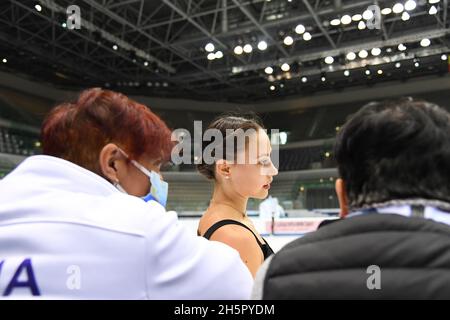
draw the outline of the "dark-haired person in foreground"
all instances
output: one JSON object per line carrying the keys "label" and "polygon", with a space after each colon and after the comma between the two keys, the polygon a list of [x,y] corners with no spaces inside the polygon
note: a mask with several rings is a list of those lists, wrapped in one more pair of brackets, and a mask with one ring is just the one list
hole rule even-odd
{"label": "dark-haired person in foreground", "polygon": [[374,103],[365,106],[348,121],[338,135],[335,148],[335,153],[341,178],[335,182],[340,204],[342,220],[330,224],[287,245],[262,266],[257,276],[252,297],[259,299],[450,299],[450,114],[437,106],[426,102],[414,101],[408,98],[394,102]]}

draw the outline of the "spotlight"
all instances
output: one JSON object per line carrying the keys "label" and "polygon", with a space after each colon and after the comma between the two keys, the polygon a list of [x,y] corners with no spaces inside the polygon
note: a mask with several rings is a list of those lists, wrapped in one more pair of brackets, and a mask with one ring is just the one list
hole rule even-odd
{"label": "spotlight", "polygon": [[405,2],[404,9],[408,11],[411,11],[415,9],[417,5],[415,1],[413,0],[409,0]]}
{"label": "spotlight", "polygon": [[341,21],[338,19],[334,19],[330,21],[330,25],[335,26],[336,26],[340,25]]}
{"label": "spotlight", "polygon": [[222,51],[217,51],[215,54],[215,58],[218,59],[219,59],[223,58],[223,54]]}
{"label": "spotlight", "polygon": [[295,31],[298,34],[302,34],[306,31],[305,27],[301,24],[300,24],[296,26]]}
{"label": "spotlight", "polygon": [[368,10],[364,11],[362,17],[364,18],[362,19],[368,20],[372,18],[373,16],[373,12],[371,10]]}
{"label": "spotlight", "polygon": [[42,9],[41,5],[37,4],[33,7],[35,7],[36,11],[41,12],[42,10]]}
{"label": "spotlight", "polygon": [[303,35],[303,39],[306,41],[308,41],[312,39],[312,37],[310,33],[309,32],[305,32]]}
{"label": "spotlight", "polygon": [[350,74],[349,70],[345,70],[344,72],[344,76],[348,77]]}
{"label": "spotlight", "polygon": [[368,77],[371,73],[370,70],[366,70],[365,73]]}
{"label": "spotlight", "polygon": [[379,48],[374,48],[371,50],[371,54],[374,56],[377,56],[381,54],[381,49]]}
{"label": "spotlight", "polygon": [[381,10],[381,14],[384,15],[388,15],[392,13],[392,9],[390,8],[385,8]]}
{"label": "spotlight", "polygon": [[246,53],[251,53],[253,49],[251,45],[250,44],[246,44],[243,48],[243,51]]}
{"label": "spotlight", "polygon": [[416,68],[420,66],[419,62],[417,60],[414,64],[414,65]]}
{"label": "spotlight", "polygon": [[436,6],[432,5],[434,6],[431,6],[428,13],[431,15],[433,15],[437,14],[437,10]]}
{"label": "spotlight", "polygon": [[116,45],[114,45],[112,46],[113,50],[118,50],[118,46]]}
{"label": "spotlight", "polygon": [[405,51],[406,50],[406,46],[403,44],[399,44],[398,46],[398,50],[401,51]]}
{"label": "spotlight", "polygon": [[343,25],[347,25],[351,23],[352,19],[349,15],[344,15],[343,17],[342,15],[341,22]]}
{"label": "spotlight", "polygon": [[267,67],[266,67],[264,71],[265,71],[266,74],[272,74],[273,72],[273,68],[269,66]]}
{"label": "spotlight", "polygon": [[352,16],[352,20],[356,22],[360,21],[362,19],[362,15],[360,14],[356,14]]}
{"label": "spotlight", "polygon": [[285,72],[289,71],[290,69],[290,67],[288,63],[283,63],[281,66],[281,70]]}
{"label": "spotlight", "polygon": [[146,60],[144,63],[144,67],[145,65],[147,67],[149,64]]}
{"label": "spotlight", "polygon": [[401,67],[401,63],[400,62],[396,62],[395,64],[395,68],[400,68]]}
{"label": "spotlight", "polygon": [[284,44],[288,46],[292,45],[294,41],[292,37],[290,36],[286,36],[283,41]]}
{"label": "spotlight", "polygon": [[205,46],[205,50],[208,52],[212,52],[216,49],[215,48],[214,44],[210,43],[207,43]]}
{"label": "spotlight", "polygon": [[369,53],[365,50],[361,50],[358,54],[359,57],[363,59],[367,58],[368,54]]}
{"label": "spotlight", "polygon": [[[441,60],[445,61],[446,59],[447,61],[448,57],[446,54],[442,54],[444,55],[441,55]],[[5,61],[7,59],[4,59],[4,63]]]}
{"label": "spotlight", "polygon": [[301,80],[303,83],[306,83],[308,79],[306,78],[308,77],[302,77]]}
{"label": "spotlight", "polygon": [[394,13],[398,14],[399,13],[403,12],[404,11],[404,7],[403,4],[399,3],[396,3],[393,7],[392,9]]}
{"label": "spotlight", "polygon": [[322,82],[325,82],[326,81],[326,77],[324,76],[322,76],[321,79]]}
{"label": "spotlight", "polygon": [[360,30],[364,30],[366,27],[366,25],[364,21],[360,21],[358,24],[358,29]]}
{"label": "spotlight", "polygon": [[378,71],[377,69],[377,74],[380,75],[384,74],[383,73],[383,72],[380,68]]}
{"label": "spotlight", "polygon": [[5,58],[3,58],[2,61],[3,63],[7,63],[9,61]]}
{"label": "spotlight", "polygon": [[353,52],[349,52],[346,56],[347,60],[351,61],[355,59],[356,58],[356,54]]}
{"label": "spotlight", "polygon": [[429,0],[428,2],[431,4],[435,4],[440,2],[440,0]]}
{"label": "spotlight", "polygon": [[257,46],[260,51],[262,51],[266,50],[268,46],[266,41],[260,41]]}
{"label": "spotlight", "polygon": [[215,59],[216,57],[214,53],[210,53],[207,55],[207,59],[211,61]]}
{"label": "spotlight", "polygon": [[430,46],[431,42],[429,39],[425,38],[420,41],[420,45],[423,47],[427,47]]}
{"label": "spotlight", "polygon": [[237,55],[241,55],[243,53],[243,49],[242,46],[239,45],[234,48],[234,53]]}
{"label": "spotlight", "polygon": [[401,18],[403,21],[406,21],[410,19],[410,17],[409,13],[405,11],[402,15]]}
{"label": "spotlight", "polygon": [[324,60],[326,64],[332,64],[334,62],[334,58],[331,56],[327,56]]}

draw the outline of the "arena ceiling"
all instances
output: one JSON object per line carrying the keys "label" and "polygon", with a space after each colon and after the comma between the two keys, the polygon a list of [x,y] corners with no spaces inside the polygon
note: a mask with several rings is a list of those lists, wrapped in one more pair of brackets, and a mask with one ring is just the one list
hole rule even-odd
{"label": "arena ceiling", "polygon": [[[341,90],[354,86],[366,85],[371,86],[383,81],[407,81],[411,78],[441,76],[448,72],[449,33],[448,0],[400,0],[396,1],[370,0],[108,0],[5,0],[0,2],[0,69],[16,74],[21,74],[36,80],[48,82],[64,88],[79,88],[91,86],[108,87],[125,93],[174,98],[178,97],[205,100],[243,102],[279,99],[296,95],[307,95],[326,90]],[[80,8],[81,29],[72,29],[67,24],[77,22],[67,10],[72,4]]]}

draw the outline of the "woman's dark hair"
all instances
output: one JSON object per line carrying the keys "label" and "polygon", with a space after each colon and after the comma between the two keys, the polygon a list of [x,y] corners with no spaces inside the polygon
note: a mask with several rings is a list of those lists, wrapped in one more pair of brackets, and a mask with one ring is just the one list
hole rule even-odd
{"label": "woman's dark hair", "polygon": [[[227,154],[227,144],[231,142],[229,138],[234,139],[238,138],[235,136],[231,137],[230,132],[231,131],[242,129],[244,132],[251,129],[257,131],[264,128],[259,118],[254,115],[255,114],[242,116],[243,115],[226,114],[218,117],[209,125],[207,129],[218,129],[222,135],[224,144],[222,144],[223,150],[221,158],[226,160]],[[204,161],[202,163],[197,165],[197,170],[208,179],[213,180],[215,179],[215,163],[209,164]],[[237,143],[234,143],[233,155],[235,158],[238,151],[238,147]],[[210,142],[203,141],[202,152],[203,152]],[[212,155],[218,160],[217,155],[213,154]]]}
{"label": "woman's dark hair", "polygon": [[436,105],[423,101],[418,101],[411,98],[403,98],[396,101],[376,102],[370,103],[358,111],[343,127],[336,138],[335,153],[340,176],[344,179],[350,207],[354,209],[376,203],[380,203],[392,200],[399,200],[419,198],[445,201],[450,203],[450,114]]}

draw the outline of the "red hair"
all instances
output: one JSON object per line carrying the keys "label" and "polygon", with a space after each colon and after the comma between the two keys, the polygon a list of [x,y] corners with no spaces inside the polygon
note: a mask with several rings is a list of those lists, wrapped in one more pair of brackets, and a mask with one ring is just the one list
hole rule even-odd
{"label": "red hair", "polygon": [[101,149],[108,143],[114,143],[118,145],[134,159],[138,159],[144,155],[150,159],[166,161],[170,158],[170,154],[173,143],[171,141],[171,132],[165,123],[147,107],[132,100],[122,94],[98,88],[92,88],[82,92],[76,102],[60,104],[49,113],[42,126],[41,135],[44,154],[61,158],[70,161],[96,173],[101,174],[98,160]]}

